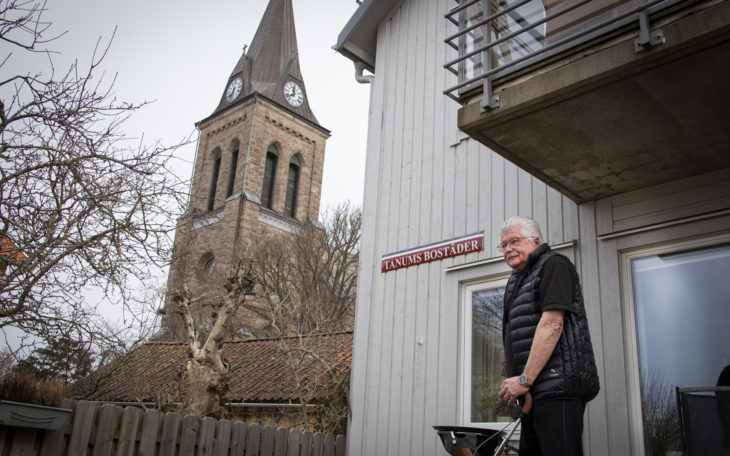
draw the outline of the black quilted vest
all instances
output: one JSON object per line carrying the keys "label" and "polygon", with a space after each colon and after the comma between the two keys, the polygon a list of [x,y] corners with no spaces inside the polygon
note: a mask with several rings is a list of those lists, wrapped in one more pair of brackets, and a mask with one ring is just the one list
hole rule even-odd
{"label": "black quilted vest", "polygon": [[[574,283],[572,311],[565,313],[563,332],[551,357],[533,384],[531,390],[534,400],[550,398],[578,398],[587,402],[594,398],[599,390],[599,380],[590,338],[582,294],[577,272],[573,266]],[[504,297],[503,336],[508,320],[512,347],[505,353],[511,353],[511,359],[506,360],[508,376],[516,376],[522,373],[528,358],[537,324],[541,318],[539,288],[542,268],[548,259],[559,254],[552,251],[547,244],[542,244],[528,256],[528,265],[520,272],[514,271],[507,284]]]}

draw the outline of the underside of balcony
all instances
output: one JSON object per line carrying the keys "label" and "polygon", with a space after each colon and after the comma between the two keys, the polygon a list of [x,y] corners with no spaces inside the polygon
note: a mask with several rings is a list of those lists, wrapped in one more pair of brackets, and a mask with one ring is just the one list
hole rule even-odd
{"label": "underside of balcony", "polygon": [[661,30],[666,41],[636,53],[635,44],[636,32],[623,32],[561,55],[551,61],[494,82],[493,92],[499,99],[499,107],[481,109],[482,91],[470,94],[459,111],[458,126],[467,134],[578,202],[594,200],[730,166],[730,0],[711,3],[688,2],[694,9],[674,12],[651,26],[653,31]]}

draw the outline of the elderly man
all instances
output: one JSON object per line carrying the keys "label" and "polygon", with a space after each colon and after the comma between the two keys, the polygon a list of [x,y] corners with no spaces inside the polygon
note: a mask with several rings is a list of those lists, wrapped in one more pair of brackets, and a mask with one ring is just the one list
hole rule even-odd
{"label": "elderly man", "polygon": [[512,404],[530,391],[534,402],[529,413],[523,413],[519,455],[583,455],[582,435],[585,404],[596,396],[599,390],[599,381],[593,353],[577,270],[567,257],[551,251],[549,245],[543,242],[539,225],[532,219],[525,217],[512,217],[504,222],[500,230],[500,245],[505,261],[514,270],[505,288],[503,322],[503,340],[508,378],[503,381],[499,393],[500,398]]}

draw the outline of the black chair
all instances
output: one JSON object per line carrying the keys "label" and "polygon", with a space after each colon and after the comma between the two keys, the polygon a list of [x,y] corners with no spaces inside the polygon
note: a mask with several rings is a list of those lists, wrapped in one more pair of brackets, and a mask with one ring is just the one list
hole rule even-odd
{"label": "black chair", "polygon": [[683,449],[683,454],[690,456],[701,455],[707,455],[730,456],[730,387],[699,387],[683,388],[677,387],[676,390],[679,418]]}

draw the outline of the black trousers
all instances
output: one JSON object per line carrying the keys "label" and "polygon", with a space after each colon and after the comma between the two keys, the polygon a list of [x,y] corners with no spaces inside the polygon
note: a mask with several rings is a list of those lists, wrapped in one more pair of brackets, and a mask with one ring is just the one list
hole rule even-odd
{"label": "black trousers", "polygon": [[583,456],[582,444],[583,418],[586,403],[577,399],[545,399],[534,402],[531,412],[521,417],[520,456]]}

